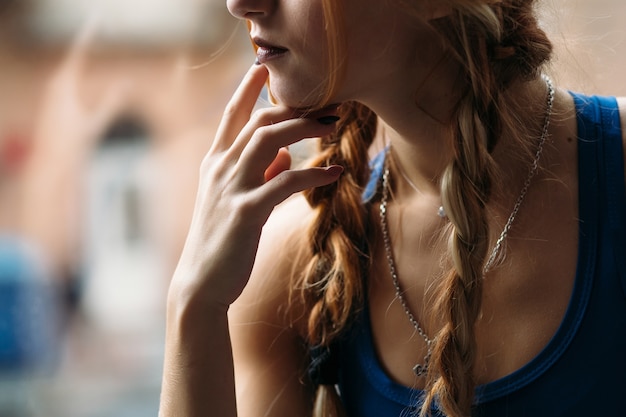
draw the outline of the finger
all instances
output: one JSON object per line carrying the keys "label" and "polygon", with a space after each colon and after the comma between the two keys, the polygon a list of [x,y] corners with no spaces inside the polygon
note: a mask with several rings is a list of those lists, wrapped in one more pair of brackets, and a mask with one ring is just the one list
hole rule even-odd
{"label": "finger", "polygon": [[323,136],[332,133],[335,128],[334,124],[327,125],[311,119],[305,118],[301,119],[291,119],[278,123],[258,128],[243,151],[237,163],[237,168],[240,172],[243,183],[252,187],[260,185],[259,181],[263,181],[263,174],[275,159],[279,149],[295,143],[303,139]]}
{"label": "finger", "polygon": [[229,151],[235,159],[239,158],[254,136],[259,129],[263,129],[268,126],[274,126],[282,122],[298,118],[298,114],[292,109],[282,106],[275,106],[277,107],[265,108],[255,111],[252,116],[238,134],[236,138],[231,145]]}
{"label": "finger", "polygon": [[261,65],[253,65],[248,71],[224,110],[224,113],[219,125],[215,139],[210,150],[221,151],[229,148],[240,132],[249,120],[254,106],[265,83],[267,81],[268,73],[267,69]]}
{"label": "finger", "polygon": [[290,196],[301,191],[312,188],[327,185],[337,181],[343,172],[343,167],[337,165],[333,165],[326,168],[310,168],[299,170],[288,170],[282,172],[264,185],[251,192],[250,197],[255,205],[260,211],[269,213],[274,207],[285,200]]}
{"label": "finger", "polygon": [[[308,136],[302,136],[295,132],[293,138],[288,142],[279,142],[279,146],[274,149],[270,149],[273,158],[279,148],[308,137],[316,137],[330,133],[335,128],[319,128],[323,126],[333,126],[335,121],[337,110],[337,106],[333,105],[322,109],[311,112],[304,110],[293,109],[285,106],[279,106],[257,110],[249,121],[240,132],[229,150],[233,157],[237,159],[244,151],[253,137],[258,134],[257,130],[270,126],[279,126],[281,122],[285,122],[289,120],[305,120],[309,123],[314,120],[318,122],[313,125],[317,129],[312,131]],[[327,118],[331,119],[330,123]]]}
{"label": "finger", "polygon": [[310,111],[290,108],[278,105],[274,107],[261,109],[255,112],[251,119],[242,129],[237,138],[232,146],[234,153],[238,154],[242,152],[244,147],[246,147],[251,138],[260,127],[277,124],[290,119],[298,119],[317,120],[322,124],[334,125],[334,121],[327,119],[336,117],[338,106],[332,105],[322,109],[314,111]]}
{"label": "finger", "polygon": [[266,182],[272,179],[282,172],[290,169],[292,159],[290,154],[287,148],[280,148],[275,158],[270,165],[265,171],[264,176]]}

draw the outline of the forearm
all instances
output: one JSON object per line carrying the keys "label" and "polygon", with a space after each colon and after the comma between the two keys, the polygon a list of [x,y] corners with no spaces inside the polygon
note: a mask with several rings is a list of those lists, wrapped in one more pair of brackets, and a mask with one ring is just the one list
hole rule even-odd
{"label": "forearm", "polygon": [[233,417],[237,415],[236,406],[231,343],[228,327],[227,312],[222,308],[198,305],[170,297],[168,304],[165,360],[159,417]]}

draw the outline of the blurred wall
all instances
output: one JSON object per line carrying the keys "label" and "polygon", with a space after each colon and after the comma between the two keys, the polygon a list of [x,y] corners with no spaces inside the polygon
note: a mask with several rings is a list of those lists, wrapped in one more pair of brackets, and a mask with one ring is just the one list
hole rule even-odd
{"label": "blurred wall", "polygon": [[[166,288],[185,238],[195,197],[199,163],[210,145],[224,106],[253,58],[244,27],[227,14],[224,3],[210,0],[92,1],[0,1],[0,297],[0,329],[16,329],[16,334],[0,331],[0,416],[20,417],[41,416],[85,417],[157,415]],[[33,356],[45,351],[54,352],[56,359],[43,370]],[[25,297],[14,297],[30,279],[34,285]],[[25,320],[36,325],[32,329],[23,325]],[[26,344],[31,355],[22,355]]]}
{"label": "blurred wall", "polygon": [[[82,202],[77,195],[81,172],[104,132],[120,118],[134,118],[142,124],[150,138],[150,156],[160,165],[156,171],[164,195],[171,189],[179,198],[163,198],[164,204],[155,204],[155,208],[163,212],[158,225],[164,243],[175,259],[182,238],[176,230],[185,230],[190,205],[195,191],[195,167],[210,143],[213,129],[223,106],[251,58],[241,59],[245,34],[226,13],[224,7],[204,7],[201,14],[181,13],[179,24],[164,28],[168,36],[164,38],[159,25],[172,7],[172,2],[160,1],[166,5],[164,14],[156,12],[159,1],[146,8],[156,16],[153,22],[140,10],[148,5],[134,2],[109,2],[106,13],[96,19],[89,42],[69,79],[57,79],[71,44],[89,19],[85,6],[98,2],[40,1],[27,8],[17,8],[15,14],[5,10],[0,41],[0,142],[5,154],[13,155],[11,172],[6,172],[5,188],[26,190],[10,197],[27,200],[21,205],[13,198],[5,199],[0,211],[0,225],[7,229],[19,229],[43,244],[59,270],[63,273],[77,262],[76,255],[80,253],[80,225],[66,224],[77,221]],[[87,119],[99,111],[107,113],[96,116],[107,119],[94,121],[97,132],[65,132],[61,122],[47,121],[45,128],[38,127],[46,117]],[[59,135],[85,134],[81,142],[91,141],[88,146],[77,148]],[[185,27],[192,20],[190,15],[214,28],[207,31],[196,22],[197,32]],[[20,183],[19,187],[9,187],[8,182]],[[134,25],[128,22],[134,19],[142,24]]]}
{"label": "blurred wall", "polygon": [[538,0],[542,13],[542,23],[555,45],[556,55],[550,69],[555,74],[557,83],[563,87],[591,94],[626,96],[626,78],[623,74],[626,66],[626,3],[622,0]]}

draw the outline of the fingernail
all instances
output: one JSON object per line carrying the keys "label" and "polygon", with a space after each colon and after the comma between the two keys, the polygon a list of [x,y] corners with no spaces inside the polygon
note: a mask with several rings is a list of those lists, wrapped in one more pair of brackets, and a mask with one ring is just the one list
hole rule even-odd
{"label": "fingernail", "polygon": [[330,125],[337,122],[339,119],[339,117],[338,116],[330,115],[328,116],[324,116],[317,119],[318,122],[325,125]]}
{"label": "fingernail", "polygon": [[326,172],[332,176],[338,176],[342,174],[344,170],[344,169],[342,166],[338,165],[333,165],[326,168]]}
{"label": "fingernail", "polygon": [[255,58],[254,65],[258,65],[257,66],[261,64],[258,58],[259,57]]}

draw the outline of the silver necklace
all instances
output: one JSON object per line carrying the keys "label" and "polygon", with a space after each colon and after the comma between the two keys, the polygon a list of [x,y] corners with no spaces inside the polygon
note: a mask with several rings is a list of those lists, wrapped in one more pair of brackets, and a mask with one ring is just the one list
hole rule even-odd
{"label": "silver necklace", "polygon": [[[432,349],[435,339],[430,339],[410,310],[401,289],[393,256],[387,221],[387,205],[389,193],[389,170],[388,161],[386,160],[382,180],[382,193],[380,205],[380,218],[384,247],[387,260],[395,291],[395,296],[400,302],[408,319],[418,333],[426,343],[427,351],[422,363],[416,364],[413,368],[414,373],[419,377],[425,376],[428,372],[429,362],[432,355]],[[538,163],[542,153],[544,145],[547,140],[555,93],[553,85],[549,77],[541,75],[548,88],[547,105],[543,127],[536,153],[530,167],[528,175],[511,213],[483,269],[483,276],[492,267],[499,254],[502,245],[505,240],[514,220],[529,189],[532,179],[538,171]]]}

